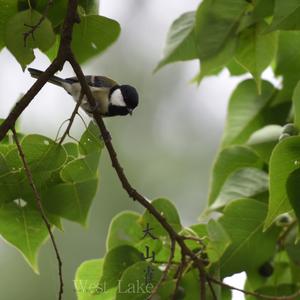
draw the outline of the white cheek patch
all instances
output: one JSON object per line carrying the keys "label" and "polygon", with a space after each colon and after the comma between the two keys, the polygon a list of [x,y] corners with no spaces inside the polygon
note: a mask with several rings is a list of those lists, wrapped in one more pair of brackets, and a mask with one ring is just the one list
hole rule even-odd
{"label": "white cheek patch", "polygon": [[120,89],[116,89],[112,94],[111,97],[111,104],[115,106],[126,107],[126,103],[125,103],[121,92]]}

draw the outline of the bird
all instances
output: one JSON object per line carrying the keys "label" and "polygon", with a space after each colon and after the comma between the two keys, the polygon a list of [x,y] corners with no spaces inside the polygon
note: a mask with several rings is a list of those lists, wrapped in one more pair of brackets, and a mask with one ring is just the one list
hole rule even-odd
{"label": "bird", "polygon": [[[97,76],[87,75],[85,77],[88,84],[95,99],[96,103],[96,107],[91,107],[88,102],[86,96],[83,97],[81,101],[81,107],[91,118],[95,109],[97,109],[103,117],[107,117],[131,115],[134,109],[138,106],[139,100],[138,93],[135,88],[129,85],[119,85],[116,81],[104,76]],[[47,81],[60,87],[64,88],[67,93],[71,95],[76,102],[81,98],[81,86],[76,76],[64,79],[56,76],[53,76]],[[28,68],[30,75],[34,78],[38,78],[44,71],[32,68]]]}

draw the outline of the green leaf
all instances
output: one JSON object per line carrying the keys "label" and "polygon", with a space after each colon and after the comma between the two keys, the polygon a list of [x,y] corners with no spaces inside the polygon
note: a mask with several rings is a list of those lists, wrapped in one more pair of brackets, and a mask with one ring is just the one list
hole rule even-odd
{"label": "green leaf", "polygon": [[71,142],[63,144],[63,146],[68,155],[69,156],[74,159],[75,157],[76,159],[79,155],[79,149],[77,144],[76,143],[72,143]]}
{"label": "green leaf", "polygon": [[97,178],[97,173],[100,154],[100,153],[95,152],[88,155],[83,158],[76,159],[66,164],[63,168],[60,173],[62,179],[66,182],[78,183]]}
{"label": "green leaf", "polygon": [[237,47],[235,55],[237,62],[251,73],[255,80],[257,84],[258,93],[261,94],[261,74],[269,65],[273,59],[276,51],[277,41],[277,37],[276,33],[262,34],[262,32],[266,27],[266,23],[256,23],[256,24],[246,29],[239,35]]}
{"label": "green leaf", "polygon": [[107,288],[111,288],[118,285],[118,281],[122,275],[125,270],[132,265],[138,262],[143,260],[143,254],[133,247],[127,245],[123,245],[118,247],[111,249],[106,255],[104,259],[103,270],[103,274],[101,278],[100,283],[105,283]]}
{"label": "green leaf", "polygon": [[241,0],[218,0],[214,1],[208,0],[204,0],[200,5],[197,11],[196,18],[196,24],[195,29],[198,48],[198,53],[200,60],[205,60],[214,56],[222,50],[229,41],[235,37],[235,31],[240,19],[248,5],[247,1]]}
{"label": "green leaf", "polygon": [[243,168],[236,171],[229,176],[225,182],[215,202],[211,205],[209,209],[218,209],[224,206],[228,203],[235,200],[243,198],[253,198],[268,191],[268,175],[264,171],[254,168]]}
{"label": "green leaf", "polygon": [[286,190],[286,184],[289,174],[299,167],[300,137],[288,137],[277,144],[273,151],[271,156],[269,169],[270,183],[270,193],[268,213],[265,223],[265,229],[269,227],[278,216],[283,213],[288,212],[291,208],[287,195]]}
{"label": "green leaf", "polygon": [[238,76],[246,73],[247,72],[241,65],[237,63],[235,59],[233,59],[226,65],[228,66],[226,66],[229,71],[231,76]]}
{"label": "green leaf", "polygon": [[[126,270],[121,277],[120,282],[118,288],[116,300],[143,300],[147,299],[155,285],[156,285],[160,278],[162,273],[158,268],[146,262],[138,262],[133,265]],[[151,268],[153,276],[151,282],[147,283],[145,281],[145,273],[147,270],[147,268]],[[170,295],[166,296],[168,297],[162,298],[157,295],[158,299],[169,299]]]}
{"label": "green leaf", "polygon": [[37,257],[37,253],[42,244],[44,243],[48,236],[48,232],[39,211],[28,206],[20,200],[20,202],[15,202],[8,204],[2,204],[0,207],[0,233],[3,238],[19,250],[24,256],[26,260],[33,269],[34,271],[38,273]]}
{"label": "green leaf", "polygon": [[115,21],[111,19],[101,16],[93,15],[83,16],[82,15],[80,24],[75,24],[74,26],[72,44],[72,48],[79,63],[82,63],[104,51],[108,47],[115,42],[119,35],[120,31],[120,25]]}
{"label": "green leaf", "polygon": [[123,245],[129,245],[133,246],[140,241],[143,235],[143,229],[139,223],[140,215],[134,212],[128,211],[124,211],[115,216],[112,220],[110,225],[108,234],[106,242],[106,246],[107,250],[109,250],[115,247]]}
{"label": "green leaf", "polygon": [[295,86],[300,78],[300,57],[299,53],[300,41],[300,31],[281,31],[279,34],[278,46],[277,57],[277,62],[275,70],[275,76],[283,75],[283,79],[285,92],[284,97],[286,99],[290,99],[292,95]]}
{"label": "green leaf", "polygon": [[97,15],[99,11],[99,0],[79,0],[79,5],[85,10],[85,14],[90,14]]}
{"label": "green leaf", "polygon": [[99,280],[102,276],[103,268],[103,259],[95,259],[86,261],[80,265],[76,272],[74,283],[75,288],[78,300],[111,300],[115,299],[116,288],[108,289],[105,284],[100,285]]}
{"label": "green leaf", "polygon": [[300,191],[299,193],[300,173],[300,169],[296,169],[289,175],[287,181],[286,186],[288,198],[290,203],[293,208],[298,220],[300,220],[300,204],[299,199]]}
{"label": "green leaf", "polygon": [[72,182],[58,184],[52,187],[43,192],[42,200],[45,207],[49,212],[80,224],[85,225],[90,207],[93,199],[96,193],[98,183],[98,179],[96,178],[80,182]]}
{"label": "green leaf", "polygon": [[[285,284],[283,285],[269,286],[265,286],[256,290],[257,293],[265,295],[274,296],[274,299],[281,296],[283,297],[285,296],[287,297],[294,294],[294,293],[298,292],[298,286],[295,284]],[[246,300],[257,300],[257,297],[249,296],[247,296]],[[300,298],[298,297],[293,298],[296,300],[299,300]]]}
{"label": "green leaf", "polygon": [[199,77],[197,79],[198,83],[206,76],[215,75],[215,74],[220,72],[225,65],[229,62],[233,55],[235,50],[236,44],[236,40],[234,39],[230,39],[226,44],[216,55],[210,58],[201,60],[200,73]]}
{"label": "green leaf", "polygon": [[[175,206],[169,200],[161,198],[152,201],[151,203],[173,228],[177,232],[181,230],[182,227],[180,221],[179,215]],[[168,234],[164,228],[148,210],[146,210],[142,217],[141,222],[141,224],[145,229],[148,223],[149,227],[154,229],[153,230],[152,232],[155,237],[164,236],[168,236]]]}
{"label": "green leaf", "polygon": [[100,152],[104,146],[103,140],[101,140],[100,133],[98,128],[95,122],[91,121],[88,127],[84,133],[82,135],[79,144],[79,148],[80,154],[85,155],[96,152]]}
{"label": "green leaf", "polygon": [[231,239],[231,243],[222,257],[220,264],[221,276],[222,278],[242,271],[254,270],[272,257],[276,247],[277,229],[273,229],[266,232],[262,232],[264,220],[267,212],[267,206],[263,203],[257,201],[253,199],[241,199],[230,203],[226,207],[224,211],[224,216],[220,218],[220,223],[224,228]]}
{"label": "green leaf", "polygon": [[260,168],[263,164],[258,155],[254,151],[247,147],[243,146],[229,146],[231,147],[224,148],[218,155],[215,162],[213,167],[210,186],[209,193],[209,204],[213,203],[219,194],[221,189],[229,175],[239,169],[249,167],[255,167]]}
{"label": "green leaf", "polygon": [[276,0],[275,2],[274,15],[272,22],[270,26],[269,31],[274,30],[299,30],[300,28],[300,22],[299,18],[300,8],[300,4],[299,0],[292,0],[286,1]]}
{"label": "green leaf", "polygon": [[219,261],[228,247],[230,245],[231,241],[229,236],[223,227],[220,223],[214,220],[210,220],[207,225],[207,231],[209,239],[209,241],[207,245],[207,251],[206,249],[209,259],[210,263],[214,263]]}
{"label": "green leaf", "polygon": [[300,83],[299,81],[295,88],[293,94],[293,98],[294,116],[294,123],[298,130],[300,130]]}
{"label": "green leaf", "polygon": [[[62,24],[63,21],[67,11],[67,7],[68,1],[66,0],[56,0],[51,3],[51,4],[48,9],[47,17],[51,22],[53,27],[57,27],[58,25]],[[42,14],[45,12],[46,7],[48,4],[48,0],[39,0],[34,8]],[[90,2],[92,1],[88,1],[84,0],[86,2]]]}
{"label": "green leaf", "polygon": [[0,50],[5,46],[4,39],[5,26],[7,22],[13,15],[17,13],[17,4],[18,0],[0,0]]}
{"label": "green leaf", "polygon": [[66,153],[62,146],[56,143],[52,140],[44,136],[35,134],[36,135],[29,135],[25,136],[21,142],[22,148],[28,163],[32,172],[39,171],[46,171],[44,170],[53,171],[58,170],[66,161],[67,157]]}
{"label": "green leaf", "polygon": [[194,32],[195,12],[188,12],[183,14],[177,19],[173,22],[168,33],[167,38],[166,45],[164,51],[163,59],[159,63],[155,70],[157,70],[167,64],[178,61],[184,61],[193,59],[197,58],[197,51],[195,41]]}
{"label": "green leaf", "polygon": [[34,38],[30,34],[26,40],[26,46],[24,39],[24,34],[28,32],[30,29],[27,25],[32,26],[36,25],[41,19],[42,15],[36,11],[32,10],[27,10],[16,14],[8,21],[6,27],[4,37],[5,43],[7,47],[10,51],[15,57],[20,64],[23,69],[34,60],[34,56],[33,49],[38,48],[44,52],[48,50],[52,45],[55,41],[55,35],[53,31],[51,23],[48,19],[44,19],[43,21],[34,32]]}
{"label": "green leaf", "polygon": [[254,11],[253,9],[253,14],[255,18],[260,20],[272,15],[274,10],[275,0],[267,0],[269,1],[262,0],[258,0],[253,4],[255,4]]}
{"label": "green leaf", "polygon": [[274,148],[278,142],[279,138],[282,133],[282,126],[276,125],[268,125],[256,131],[252,134],[247,142],[247,145],[253,149],[266,163],[269,163],[269,160],[272,152]]}
{"label": "green leaf", "polygon": [[222,147],[234,144],[241,144],[245,142],[253,132],[267,124],[264,117],[264,111],[271,101],[275,91],[274,87],[268,81],[262,81],[262,90],[260,95],[258,95],[255,83],[253,80],[247,80],[240,83],[233,93],[230,99],[227,118],[222,141]]}

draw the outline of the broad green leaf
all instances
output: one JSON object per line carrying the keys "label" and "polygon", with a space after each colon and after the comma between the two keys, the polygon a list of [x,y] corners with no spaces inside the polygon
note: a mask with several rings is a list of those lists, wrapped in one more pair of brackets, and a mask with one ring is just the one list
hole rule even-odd
{"label": "broad green leaf", "polygon": [[269,172],[270,180],[270,193],[268,213],[265,223],[265,229],[269,227],[278,216],[283,213],[288,212],[291,208],[287,195],[286,190],[286,184],[288,177],[295,169],[299,168],[300,154],[300,137],[290,137],[283,140],[277,144],[272,153],[270,160]]}
{"label": "broad green leaf", "polygon": [[231,76],[238,76],[246,73],[248,71],[246,70],[241,65],[237,63],[235,59],[233,59],[227,64],[226,68],[227,66],[228,71],[229,71]]}
{"label": "broad green leaf", "polygon": [[47,56],[51,62],[55,59],[58,53],[59,46],[60,40],[60,39],[59,35],[56,35],[55,41],[51,47],[46,51],[44,52]]}
{"label": "broad green leaf", "polygon": [[258,93],[261,94],[261,74],[269,65],[273,59],[276,51],[277,41],[277,37],[276,33],[263,34],[262,32],[266,27],[266,23],[256,23],[256,24],[246,29],[239,35],[235,57],[238,63],[250,72],[254,78],[257,84]]}
{"label": "broad green leaf", "polygon": [[79,150],[80,154],[85,155],[90,154],[88,153],[100,152],[104,146],[104,142],[101,139],[100,133],[98,128],[95,122],[91,121],[88,127],[84,133],[82,134],[79,145]]}
{"label": "broad green leaf", "polygon": [[182,15],[177,19],[175,20],[171,26],[167,36],[166,46],[165,46],[163,58],[159,63],[155,70],[159,69],[165,65],[177,61],[182,61],[194,59],[198,57],[196,48],[194,32],[195,12],[187,12]]}
{"label": "broad green leaf", "polygon": [[134,212],[128,211],[124,211],[115,216],[111,221],[106,242],[106,246],[107,250],[109,250],[115,247],[123,245],[129,245],[133,246],[140,241],[143,236],[143,228],[139,223],[140,215]]}
{"label": "broad green leaf", "polygon": [[82,16],[80,24],[75,24],[74,26],[72,44],[72,48],[75,54],[77,60],[82,63],[104,51],[108,47],[115,42],[119,35],[120,31],[120,25],[115,21],[111,19],[101,16],[95,15],[90,15],[86,16]]}
{"label": "broad green leaf", "polygon": [[77,144],[75,143],[69,142],[64,144],[63,145],[63,146],[68,155],[69,156],[73,158],[77,158],[79,154],[79,149]]}
{"label": "broad green leaf", "polygon": [[247,167],[254,167],[259,168],[263,166],[263,163],[259,157],[254,151],[247,147],[243,146],[229,146],[231,147],[224,148],[218,155],[214,164],[212,172],[211,179],[208,204],[212,204],[216,199],[219,194],[222,187],[229,175],[239,169]]}
{"label": "broad green leaf", "polygon": [[207,59],[205,59],[201,60],[200,73],[197,79],[198,83],[206,76],[214,75],[219,73],[225,65],[229,62],[233,55],[235,50],[236,44],[236,40],[234,39],[230,39],[226,44],[216,55]]}
{"label": "broad green leaf", "polygon": [[77,295],[77,300],[111,300],[115,299],[116,289],[117,288],[107,289],[104,283],[102,286],[99,282],[100,277],[101,279],[103,268],[103,259],[95,259],[86,261],[80,265],[76,272],[74,283],[74,287]]}
{"label": "broad green leaf", "polygon": [[124,245],[111,249],[106,255],[104,259],[103,268],[103,273],[100,282],[100,284],[105,282],[107,289],[117,286],[122,274],[127,268],[136,263],[143,260],[143,254],[133,247],[127,245]]}
{"label": "broad green leaf", "polygon": [[66,164],[63,168],[60,173],[61,177],[65,182],[69,182],[78,183],[97,178],[97,173],[100,154],[100,153],[95,152],[88,155],[83,158],[76,159]]}
{"label": "broad green leaf", "polygon": [[[53,27],[56,27],[62,23],[65,17],[67,11],[67,7],[68,1],[66,0],[54,0],[50,6],[49,5],[47,16],[48,18],[51,22]],[[42,14],[43,14],[48,4],[48,0],[39,0],[34,8]],[[88,1],[84,0],[86,2],[90,2],[92,1]]]}
{"label": "broad green leaf", "polygon": [[275,75],[279,76],[280,75],[284,76],[283,80],[285,93],[284,94],[284,99],[290,99],[292,95],[295,86],[300,78],[300,55],[299,51],[300,43],[300,31],[280,31],[279,35],[278,44],[277,59],[276,57],[277,62],[275,70]]}
{"label": "broad green leaf", "polygon": [[250,137],[247,142],[247,145],[253,149],[266,163],[269,163],[269,160],[272,152],[277,143],[282,132],[282,126],[276,125],[268,125],[254,132]]}
{"label": "broad green leaf", "polygon": [[262,0],[258,0],[254,3],[255,5],[253,12],[254,18],[260,20],[264,18],[272,15],[274,10],[275,0],[267,0],[269,1]]}
{"label": "broad green leaf", "polygon": [[224,147],[233,144],[241,144],[247,141],[247,140],[252,133],[265,125],[267,125],[264,116],[264,111],[271,101],[275,91],[274,87],[268,81],[262,81],[262,90],[260,95],[258,95],[255,83],[253,80],[246,80],[239,84],[233,93],[230,99],[227,118],[222,143],[222,147]]}
{"label": "broad green leaf", "polygon": [[241,0],[218,0],[214,1],[210,0],[205,0],[200,5],[196,14],[196,20],[195,31],[198,49],[198,54],[201,61],[212,57],[218,54],[231,39],[235,38],[235,31],[240,19],[248,5],[247,1]]}
{"label": "broad green leaf", "polygon": [[[162,273],[157,267],[146,262],[137,262],[126,270],[121,277],[120,282],[118,288],[116,300],[145,300],[150,295],[152,290],[159,280]],[[146,282],[145,277],[145,273],[149,267],[152,272],[152,279],[150,282]],[[160,296],[154,296],[159,299],[163,299]],[[168,297],[163,298],[165,299],[170,299],[170,294]]]}
{"label": "broad green leaf", "polygon": [[275,0],[274,16],[272,20],[272,24],[270,26],[269,31],[274,30],[299,30],[300,28],[300,22],[299,18],[300,8],[300,4],[299,0],[291,0],[287,1]]}
{"label": "broad green leaf", "polygon": [[298,130],[300,130],[300,83],[299,81],[295,88],[293,94],[293,98],[294,116],[294,123]]}
{"label": "broad green leaf", "polygon": [[[274,296],[274,300],[275,299],[278,297],[282,297],[287,296],[287,297],[296,293],[298,290],[299,289],[297,285],[295,284],[285,284],[283,285],[269,286],[265,286],[261,288],[256,290],[257,293],[265,295]],[[249,300],[257,300],[257,297],[249,296],[247,296],[246,299]],[[293,299],[298,300],[300,299],[300,297],[293,297]]]}
{"label": "broad green leaf", "polygon": [[4,37],[5,43],[7,47],[10,51],[15,57],[20,64],[23,69],[34,60],[34,56],[33,49],[38,48],[44,52],[48,50],[52,45],[55,41],[55,35],[53,31],[51,23],[48,19],[43,20],[43,21],[34,32],[34,39],[32,35],[30,35],[27,37],[25,45],[24,34],[31,30],[27,25],[32,26],[36,25],[41,19],[42,15],[36,11],[32,10],[26,10],[16,14],[7,22]]}
{"label": "broad green leaf", "polygon": [[263,233],[263,226],[268,207],[264,203],[251,199],[241,199],[230,203],[226,207],[224,211],[224,216],[219,219],[220,223],[224,228],[231,239],[231,243],[222,257],[220,262],[221,278],[243,271],[254,270],[267,261],[273,256],[276,247],[277,229],[275,228]]}
{"label": "broad green leaf", "polygon": [[230,245],[231,241],[229,236],[223,227],[220,223],[214,220],[210,220],[207,225],[207,231],[209,239],[207,246],[207,253],[209,258],[209,262],[212,263],[218,262],[220,258],[221,258],[228,247]]}
{"label": "broad green leaf", "polygon": [[225,182],[215,202],[211,205],[209,209],[218,209],[224,206],[228,203],[235,200],[243,198],[253,198],[268,191],[268,175],[264,171],[254,168],[243,168],[239,169],[230,175]]}
{"label": "broad green leaf", "polygon": [[26,260],[33,269],[34,271],[38,273],[37,255],[38,250],[48,237],[48,231],[39,211],[30,207],[20,200],[18,203],[2,204],[0,207],[0,233],[3,238],[19,250],[24,256]]}
{"label": "broad green leaf", "polygon": [[44,170],[53,171],[59,169],[66,161],[67,156],[65,151],[62,146],[56,143],[52,140],[44,136],[35,134],[36,135],[29,135],[25,136],[21,142],[22,148],[32,172],[39,171],[46,171]]}
{"label": "broad green leaf", "polygon": [[[173,203],[166,199],[160,198],[156,199],[151,202],[152,204],[156,209],[166,220],[173,228],[176,231],[180,231],[182,227],[181,225],[179,216],[176,208]],[[167,232],[151,213],[147,210],[143,215],[141,220],[141,224],[145,229],[148,223],[149,224],[149,228],[153,228],[152,234],[157,237],[162,236],[168,236]]]}
{"label": "broad green leaf", "polygon": [[7,22],[13,15],[17,13],[17,4],[18,0],[0,0],[0,52],[5,45],[4,40],[4,36],[5,26]]}
{"label": "broad green leaf", "polygon": [[57,215],[69,220],[85,225],[90,207],[93,199],[96,193],[98,183],[98,179],[96,178],[80,182],[71,182],[58,184],[44,191],[42,200],[45,207],[50,213]]}
{"label": "broad green leaf", "polygon": [[90,15],[90,14],[95,15],[97,15],[99,11],[99,0],[79,0],[79,5],[85,10],[85,14]]}
{"label": "broad green leaf", "polygon": [[300,179],[300,169],[296,169],[289,175],[286,184],[286,188],[289,202],[294,210],[298,220],[300,220],[300,204],[299,199],[300,193],[299,189]]}

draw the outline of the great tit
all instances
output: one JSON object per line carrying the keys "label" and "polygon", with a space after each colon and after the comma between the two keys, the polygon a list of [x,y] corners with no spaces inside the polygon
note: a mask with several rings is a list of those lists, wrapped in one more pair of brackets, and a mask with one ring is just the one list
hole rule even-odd
{"label": "great tit", "polygon": [[[96,107],[91,108],[85,96],[82,100],[81,106],[86,113],[91,116],[94,109],[98,109],[102,116],[107,117],[115,116],[132,114],[132,111],[137,107],[139,99],[138,94],[135,88],[129,85],[119,85],[118,83],[107,77],[101,76],[86,76],[87,82],[91,89],[93,95],[96,101]],[[81,93],[81,86],[76,77],[74,77],[63,79],[53,75],[49,80],[49,82],[65,89],[73,98],[76,102],[79,100]],[[33,78],[38,78],[42,71],[31,68],[27,68]]]}

